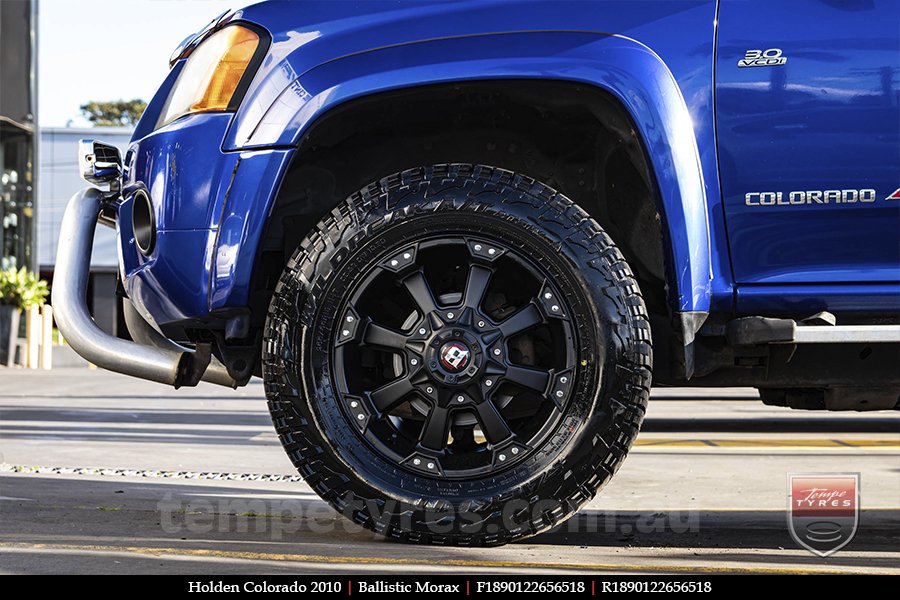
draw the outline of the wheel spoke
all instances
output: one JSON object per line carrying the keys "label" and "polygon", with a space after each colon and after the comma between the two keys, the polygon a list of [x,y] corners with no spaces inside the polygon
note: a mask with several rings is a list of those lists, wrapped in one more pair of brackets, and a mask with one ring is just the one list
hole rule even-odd
{"label": "wheel spoke", "polygon": [[541,323],[543,319],[540,310],[532,303],[530,303],[508,318],[500,324],[499,328],[502,334],[508,338],[527,330]]}
{"label": "wheel spoke", "polygon": [[436,310],[436,304],[430,287],[422,272],[420,271],[405,279],[403,283],[419,310],[424,316]]}
{"label": "wheel spoke", "polygon": [[400,332],[369,322],[365,330],[362,340],[364,344],[392,350],[399,350],[404,348],[408,338]]}
{"label": "wheel spoke", "polygon": [[505,419],[491,400],[487,400],[476,404],[477,417],[487,441],[493,444],[499,443],[510,437],[511,431]]}
{"label": "wheel spoke", "polygon": [[383,249],[383,257],[370,274],[341,290],[340,309],[334,318],[336,330],[329,352],[335,393],[339,398],[341,414],[350,424],[351,433],[365,441],[380,458],[406,474],[452,480],[488,478],[531,459],[561,425],[574,394],[576,315],[570,314],[565,287],[543,260],[531,260],[533,253],[484,241],[480,236],[489,233],[476,223],[470,230],[448,231],[438,237],[423,230]]}
{"label": "wheel spoke", "polygon": [[435,450],[443,450],[446,446],[448,437],[449,411],[446,407],[434,406],[429,413],[428,417],[420,435],[420,442],[422,446]]}
{"label": "wheel spoke", "polygon": [[385,412],[395,407],[408,394],[414,390],[413,385],[408,377],[404,376],[393,381],[378,388],[370,393],[370,397],[375,408],[380,412]]}
{"label": "wheel spoke", "polygon": [[489,269],[478,265],[472,265],[469,270],[465,290],[463,305],[467,307],[474,308],[480,307],[482,301],[491,279],[492,273]]}
{"label": "wheel spoke", "polygon": [[548,371],[521,366],[510,366],[507,370],[504,376],[506,380],[517,384],[521,386],[541,393],[545,393],[550,376]]}

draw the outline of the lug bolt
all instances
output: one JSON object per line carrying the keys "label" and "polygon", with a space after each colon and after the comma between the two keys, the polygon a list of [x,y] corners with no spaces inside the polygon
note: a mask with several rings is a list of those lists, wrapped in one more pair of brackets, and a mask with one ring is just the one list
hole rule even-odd
{"label": "lug bolt", "polygon": [[475,244],[474,246],[474,250],[479,251],[481,251],[482,247],[482,245],[480,244]]}
{"label": "lug bolt", "polygon": [[501,350],[498,348],[497,348],[493,350],[493,354],[496,356],[500,356],[501,354]]}
{"label": "lug bolt", "polygon": [[560,378],[560,382],[564,384],[567,383],[568,379],[566,376],[564,376]]}
{"label": "lug bolt", "polygon": [[364,418],[365,418],[363,414],[358,414],[357,419],[360,420],[364,420]]}
{"label": "lug bolt", "polygon": [[497,251],[493,248],[489,248],[488,250],[488,254],[490,255],[494,255],[496,252]]}
{"label": "lug bolt", "polygon": [[395,259],[390,261],[391,266],[396,266],[400,263]]}
{"label": "lug bolt", "polygon": [[557,305],[553,305],[551,308],[552,311],[557,312],[559,311],[559,306]]}
{"label": "lug bolt", "polygon": [[430,462],[426,464],[428,469],[433,469],[435,468],[435,464],[433,462]]}
{"label": "lug bolt", "polygon": [[342,331],[342,336],[348,336],[350,335],[350,331],[345,329],[345,330]]}
{"label": "lug bolt", "polygon": [[410,364],[414,366],[415,366],[418,364],[418,360],[414,358],[410,360]]}
{"label": "lug bolt", "polygon": [[424,335],[427,333],[427,329],[423,327],[418,330],[418,332],[420,335]]}
{"label": "lug bolt", "polygon": [[552,293],[548,292],[547,291],[544,295],[544,298],[547,299],[551,299],[552,297]]}
{"label": "lug bolt", "polygon": [[354,317],[352,315],[348,315],[346,318],[346,321],[351,323],[354,321]]}
{"label": "lug bolt", "polygon": [[446,314],[448,319],[453,319],[455,315],[451,312],[450,312]]}
{"label": "lug bolt", "polygon": [[498,457],[501,462],[506,460],[506,455],[504,454],[500,454],[499,457]]}
{"label": "lug bolt", "polygon": [[356,401],[351,401],[350,406],[353,408],[355,408],[359,406],[359,403]]}
{"label": "lug bolt", "polygon": [[480,322],[479,320],[477,324],[479,328],[481,328],[485,327],[486,324],[485,321],[481,320]]}
{"label": "lug bolt", "polygon": [[456,397],[457,402],[461,403],[465,401],[465,397],[461,395],[460,395]]}
{"label": "lug bolt", "polygon": [[430,386],[429,386],[427,387],[426,388],[426,393],[431,394],[434,392],[434,388]]}
{"label": "lug bolt", "polygon": [[407,252],[408,253],[404,253],[403,256],[404,259],[408,260],[411,258],[411,254]]}
{"label": "lug bolt", "polygon": [[558,390],[556,393],[556,396],[560,398],[563,397],[564,393],[562,390]]}
{"label": "lug bolt", "polygon": [[491,387],[493,385],[493,381],[491,380],[487,380],[484,382],[487,387]]}
{"label": "lug bolt", "polygon": [[519,453],[519,449],[518,447],[514,447],[511,449],[511,453],[515,455]]}
{"label": "lug bolt", "polygon": [[421,464],[421,460],[419,458],[415,458],[413,461],[414,466],[415,465],[419,465]]}

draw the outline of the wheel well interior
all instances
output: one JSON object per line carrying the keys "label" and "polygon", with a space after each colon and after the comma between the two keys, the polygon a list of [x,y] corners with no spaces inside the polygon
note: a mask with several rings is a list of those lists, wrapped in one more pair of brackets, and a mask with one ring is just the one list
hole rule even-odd
{"label": "wheel well interior", "polygon": [[621,249],[637,277],[650,313],[662,316],[668,312],[663,229],[658,208],[656,185],[644,149],[629,115],[615,98],[602,90],[572,82],[533,80],[491,80],[415,87],[368,96],[337,107],[320,118],[301,139],[295,157],[284,178],[261,246],[250,305],[256,326],[261,326],[271,294],[286,262],[306,234],[337,204],[373,180],[413,167],[448,162],[481,163],[527,174],[564,193],[598,221]]}

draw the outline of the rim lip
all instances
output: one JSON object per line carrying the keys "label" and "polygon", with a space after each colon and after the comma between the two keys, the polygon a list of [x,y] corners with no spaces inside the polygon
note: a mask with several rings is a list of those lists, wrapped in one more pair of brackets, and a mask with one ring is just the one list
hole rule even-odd
{"label": "rim lip", "polygon": [[[358,399],[362,395],[350,392],[347,381],[343,344],[339,345],[334,334],[330,336],[328,351],[328,372],[338,400],[337,405],[342,417],[353,433],[368,449],[391,466],[415,476],[440,480],[462,480],[495,476],[520,466],[526,461],[540,453],[545,443],[561,425],[568,410],[574,400],[580,374],[576,367],[579,344],[577,328],[573,322],[574,314],[566,295],[561,293],[551,274],[531,256],[491,232],[466,230],[461,228],[415,236],[398,243],[393,243],[370,260],[355,282],[349,287],[333,316],[331,332],[340,331],[342,316],[355,304],[365,291],[383,273],[379,265],[404,248],[415,245],[418,250],[424,246],[457,244],[465,246],[468,241],[482,241],[503,248],[508,256],[531,274],[538,283],[542,282],[551,288],[568,317],[558,320],[561,325],[566,357],[564,367],[547,369],[552,380],[554,373],[571,372],[570,390],[561,406],[551,410],[543,425],[527,440],[519,441],[515,435],[495,446],[487,443],[486,450],[494,455],[506,448],[527,443],[528,451],[500,465],[490,458],[486,464],[475,468],[443,470],[437,474],[417,470],[406,464],[413,456],[438,457],[447,450],[435,451],[416,445],[408,456],[402,456],[387,445],[366,426],[364,431],[359,430],[344,398]],[[466,265],[480,264],[469,255]],[[547,394],[542,401],[552,402]],[[508,363],[519,366],[530,366],[517,363]],[[522,334],[514,334],[505,341]]]}

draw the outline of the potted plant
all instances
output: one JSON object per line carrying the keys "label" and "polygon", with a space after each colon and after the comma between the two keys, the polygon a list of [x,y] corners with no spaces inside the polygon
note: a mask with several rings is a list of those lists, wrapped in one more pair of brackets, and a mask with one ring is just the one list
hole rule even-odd
{"label": "potted plant", "polygon": [[14,358],[16,340],[18,336],[20,311],[30,307],[43,305],[49,292],[48,283],[23,267],[18,270],[11,268],[0,270],[0,365],[10,366]]}

